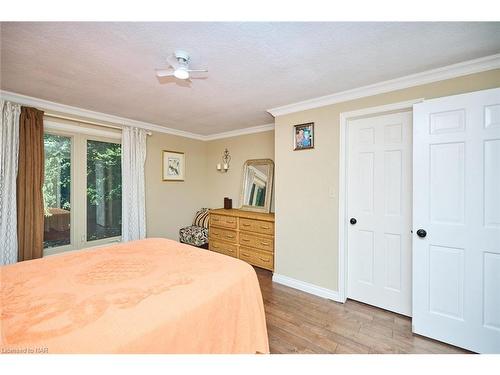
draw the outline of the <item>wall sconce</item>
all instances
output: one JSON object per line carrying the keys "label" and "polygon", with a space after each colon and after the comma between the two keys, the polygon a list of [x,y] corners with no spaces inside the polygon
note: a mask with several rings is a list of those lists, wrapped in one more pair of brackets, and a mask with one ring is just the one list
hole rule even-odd
{"label": "wall sconce", "polygon": [[231,157],[227,148],[224,151],[222,158],[222,164],[220,163],[217,164],[217,170],[221,172],[227,172],[229,168],[229,164],[231,159]]}

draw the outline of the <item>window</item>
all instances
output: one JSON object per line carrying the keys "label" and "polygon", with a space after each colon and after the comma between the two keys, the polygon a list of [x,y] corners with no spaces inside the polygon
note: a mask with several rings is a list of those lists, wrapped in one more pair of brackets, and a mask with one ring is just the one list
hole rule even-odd
{"label": "window", "polygon": [[45,162],[45,176],[43,189],[44,207],[44,255],[120,241],[121,233],[121,199],[122,195],[121,172],[121,146],[118,133],[92,129],[72,125],[43,121],[46,132],[44,136]]}

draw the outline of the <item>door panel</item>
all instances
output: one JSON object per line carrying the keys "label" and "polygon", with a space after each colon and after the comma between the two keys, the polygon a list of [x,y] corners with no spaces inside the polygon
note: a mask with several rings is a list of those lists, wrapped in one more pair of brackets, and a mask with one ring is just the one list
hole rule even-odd
{"label": "door panel", "polygon": [[348,297],[406,315],[411,315],[411,174],[411,143],[412,133],[411,126],[412,116],[410,112],[406,112],[349,121],[348,166],[348,217],[357,219],[356,225],[348,224]]}
{"label": "door panel", "polygon": [[500,89],[494,89],[426,101],[414,106],[413,220],[415,233],[418,229],[425,229],[428,235],[424,237],[413,236],[413,332],[478,352],[500,353],[500,122]]}
{"label": "door panel", "polygon": [[429,161],[430,177],[429,183],[430,189],[430,195],[431,219],[433,222],[463,224],[464,220],[464,179],[465,175],[464,154],[465,144],[461,142],[457,143],[435,144],[430,146],[430,157]]}
{"label": "door panel", "polygon": [[486,328],[492,329],[500,331],[500,293],[498,292],[500,284],[500,254],[484,252],[484,289],[483,293],[484,305],[484,324]]}
{"label": "door panel", "polygon": [[396,234],[385,234],[385,263],[386,267],[385,274],[385,282],[384,287],[392,289],[396,291],[401,291],[401,236]]}
{"label": "door panel", "polygon": [[499,228],[500,226],[500,210],[496,209],[496,208],[500,207],[500,175],[499,171],[500,161],[500,139],[490,140],[484,142],[484,182],[485,186],[484,197],[484,223],[486,227]]}
{"label": "door panel", "polygon": [[431,312],[462,320],[463,315],[464,267],[464,249],[455,248],[440,246],[430,246],[429,253],[430,253],[429,264],[429,309]]}
{"label": "door panel", "polygon": [[374,260],[374,234],[372,231],[360,230],[358,234],[358,242],[356,248],[357,252],[353,254],[355,255],[358,261],[355,275],[357,274],[358,281],[368,284],[373,285],[374,280],[373,276]]}
{"label": "door panel", "polygon": [[385,210],[385,215],[390,215],[397,216],[401,215],[402,184],[402,154],[400,150],[396,150],[392,151],[384,151],[384,176],[385,186],[383,194],[384,194]]}
{"label": "door panel", "polygon": [[373,212],[374,188],[374,153],[370,152],[366,153],[360,153],[358,157],[359,157],[359,165],[358,169],[359,173],[359,189],[360,209],[365,213],[370,214]]}

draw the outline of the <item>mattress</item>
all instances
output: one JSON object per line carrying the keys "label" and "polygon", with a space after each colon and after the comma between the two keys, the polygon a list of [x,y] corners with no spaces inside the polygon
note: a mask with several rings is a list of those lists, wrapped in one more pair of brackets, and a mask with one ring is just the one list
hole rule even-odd
{"label": "mattress", "polygon": [[243,261],[166,239],[147,239],[107,247],[78,251],[0,267],[1,297],[1,353],[268,353],[269,349],[262,297],[255,271]]}

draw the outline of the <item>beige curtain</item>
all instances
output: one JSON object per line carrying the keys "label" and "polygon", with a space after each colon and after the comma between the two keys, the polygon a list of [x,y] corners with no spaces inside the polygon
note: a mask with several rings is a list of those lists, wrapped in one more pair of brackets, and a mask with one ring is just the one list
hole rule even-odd
{"label": "beige curtain", "polygon": [[20,105],[5,101],[0,99],[0,242],[0,265],[16,263],[18,256],[17,223],[16,181],[18,163],[18,148]]}
{"label": "beige curtain", "polygon": [[19,122],[19,146],[17,188],[18,261],[41,258],[43,254],[43,241],[44,221],[43,198],[42,189],[44,177],[44,153],[43,130],[43,112],[34,108],[22,107]]}

